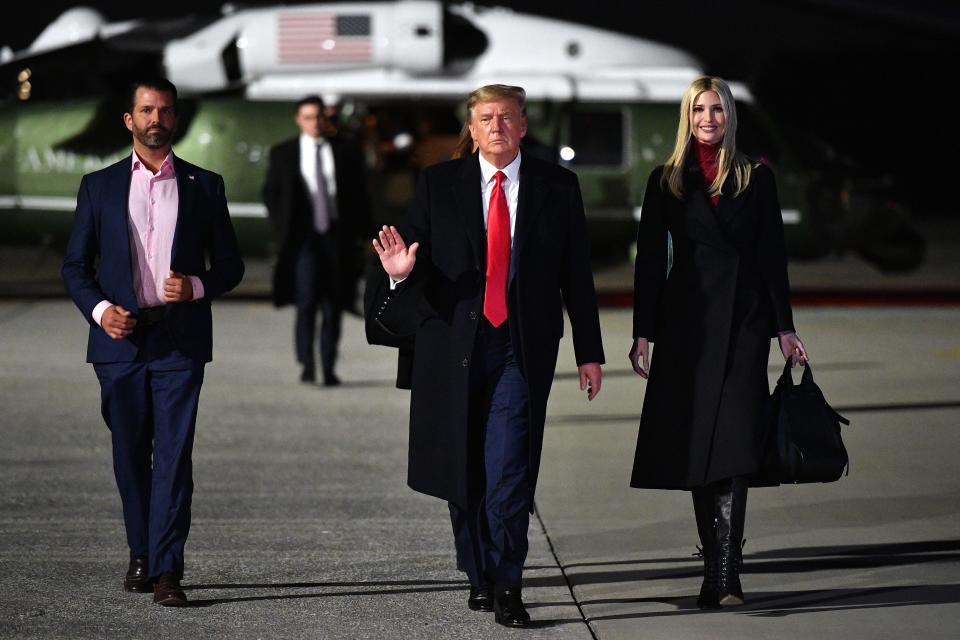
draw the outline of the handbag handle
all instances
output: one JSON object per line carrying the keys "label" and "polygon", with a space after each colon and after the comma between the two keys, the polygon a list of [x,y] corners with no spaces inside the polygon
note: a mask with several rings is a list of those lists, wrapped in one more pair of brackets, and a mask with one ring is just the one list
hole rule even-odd
{"label": "handbag handle", "polygon": [[[782,374],[777,383],[777,386],[793,387],[792,370],[789,358],[785,363]],[[812,370],[809,360],[805,365],[800,384],[814,384]],[[828,409],[834,414],[839,422],[846,426],[850,424],[849,420],[841,415],[828,404],[827,405]]]}
{"label": "handbag handle", "polygon": [[[792,369],[789,358],[785,362],[782,374],[778,380],[777,385],[793,386]],[[801,378],[801,384],[806,383],[813,383],[812,368],[808,360],[803,367],[803,370]]]}

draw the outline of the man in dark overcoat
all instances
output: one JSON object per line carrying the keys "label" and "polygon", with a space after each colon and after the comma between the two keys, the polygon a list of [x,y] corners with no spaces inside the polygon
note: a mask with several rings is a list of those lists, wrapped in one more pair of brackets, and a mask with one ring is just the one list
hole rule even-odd
{"label": "man in dark overcoat", "polygon": [[[526,132],[525,92],[521,88],[493,84],[474,91],[468,102],[469,134],[479,151],[423,170],[405,231],[385,226],[374,243],[393,289],[370,307],[380,316],[399,303],[419,314],[413,354],[408,483],[415,490],[449,501],[459,568],[467,573],[471,584],[469,608],[495,611],[497,622],[509,626],[526,626],[530,620],[521,598],[521,573],[527,550],[527,530],[538,474],[546,408],[564,328],[562,305],[567,307],[581,383],[591,401],[600,390],[603,353],[582,198],[575,174],[521,152],[520,141]],[[404,294],[420,296],[413,304]]]}
{"label": "man in dark overcoat", "polygon": [[297,102],[295,120],[301,132],[299,136],[280,143],[271,149],[267,174],[262,194],[275,233],[278,255],[273,278],[273,299],[276,306],[296,304],[295,349],[298,362],[302,365],[301,380],[310,384],[316,380],[315,350],[317,309],[321,309],[323,320],[320,334],[319,349],[324,385],[332,386],[340,383],[335,371],[344,308],[352,309],[362,244],[373,231],[363,159],[358,148],[330,133],[322,99],[317,96],[308,96]]}

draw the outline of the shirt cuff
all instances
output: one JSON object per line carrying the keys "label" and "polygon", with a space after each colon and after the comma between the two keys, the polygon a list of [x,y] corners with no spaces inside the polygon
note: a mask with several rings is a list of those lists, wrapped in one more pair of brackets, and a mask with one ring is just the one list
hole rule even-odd
{"label": "shirt cuff", "polygon": [[390,281],[390,289],[391,291],[395,290],[398,285],[407,279],[407,277],[405,277],[395,281],[391,276]]}
{"label": "shirt cuff", "polygon": [[188,276],[189,280],[191,281],[193,294],[192,300],[194,301],[202,299],[204,295],[204,288],[202,282],[198,276]]}
{"label": "shirt cuff", "polygon": [[107,308],[113,305],[109,300],[103,300],[95,306],[92,312],[92,317],[98,326],[102,326],[102,316]]}

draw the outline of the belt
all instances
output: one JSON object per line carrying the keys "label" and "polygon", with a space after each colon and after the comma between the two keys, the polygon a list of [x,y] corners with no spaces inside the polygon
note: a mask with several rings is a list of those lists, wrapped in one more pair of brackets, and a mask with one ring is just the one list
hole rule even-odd
{"label": "belt", "polygon": [[164,319],[167,306],[161,305],[159,306],[141,308],[137,314],[138,320],[138,325],[143,326],[150,326],[158,323]]}

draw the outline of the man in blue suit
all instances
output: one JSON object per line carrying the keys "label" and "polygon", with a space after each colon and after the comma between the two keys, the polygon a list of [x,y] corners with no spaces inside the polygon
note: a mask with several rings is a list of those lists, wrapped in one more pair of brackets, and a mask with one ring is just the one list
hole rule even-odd
{"label": "man in blue suit", "polygon": [[223,177],[177,158],[170,149],[177,122],[177,90],[168,80],[158,79],[132,84],[124,121],[133,138],[133,154],[111,166],[83,177],[80,185],[74,222],[61,274],[68,291],[90,326],[86,361],[92,362],[101,387],[101,411],[112,437],[114,471],[122,501],[130,561],[123,585],[127,591],[154,592],[154,601],[165,606],[184,606],[187,601],[180,584],[183,574],[183,551],[189,528],[192,491],[192,444],[205,363],[212,359],[211,300],[237,286],[245,268],[227,209]]}

